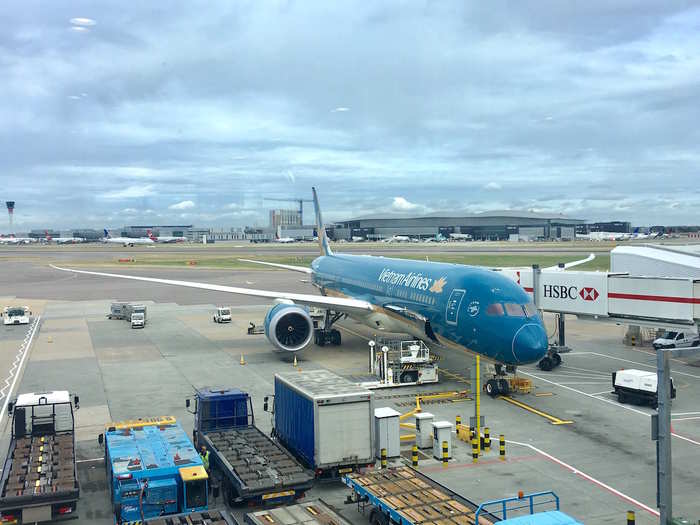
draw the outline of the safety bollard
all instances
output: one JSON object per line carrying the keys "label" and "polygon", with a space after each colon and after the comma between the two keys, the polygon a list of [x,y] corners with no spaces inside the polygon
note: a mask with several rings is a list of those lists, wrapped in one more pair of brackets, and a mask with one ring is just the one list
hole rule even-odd
{"label": "safety bollard", "polygon": [[631,510],[627,511],[627,525],[635,525],[635,512]]}
{"label": "safety bollard", "polygon": [[499,459],[503,461],[505,461],[506,457],[505,456],[505,438],[503,434],[499,434]]}
{"label": "safety bollard", "polygon": [[456,415],[455,422],[456,420],[456,424],[455,427],[458,431],[460,425],[461,425],[462,420],[460,415]]}
{"label": "safety bollard", "polygon": [[443,440],[442,445],[442,466],[447,468],[448,464],[448,442]]}
{"label": "safety bollard", "polygon": [[387,467],[387,450],[384,448],[382,448],[381,451],[381,467],[382,469],[386,469]]}
{"label": "safety bollard", "polygon": [[491,442],[490,435],[490,431],[489,427],[485,427],[484,430],[484,449],[485,453],[490,451]]}
{"label": "safety bollard", "polygon": [[475,435],[471,440],[472,448],[472,455],[473,463],[477,463],[479,455],[478,439]]}
{"label": "safety bollard", "polygon": [[475,435],[475,431],[474,427],[470,426],[469,429],[469,439],[471,443],[471,441]]}
{"label": "safety bollard", "polygon": [[412,450],[412,466],[417,468],[418,464],[418,449],[417,445],[413,445]]}

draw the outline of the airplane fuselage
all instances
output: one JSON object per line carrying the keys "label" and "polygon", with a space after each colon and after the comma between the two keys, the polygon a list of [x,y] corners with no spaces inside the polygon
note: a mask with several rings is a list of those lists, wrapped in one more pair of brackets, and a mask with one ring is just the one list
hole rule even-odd
{"label": "airplane fuselage", "polygon": [[471,266],[378,257],[335,254],[316,258],[312,264],[312,280],[324,295],[344,297],[366,300],[375,306],[375,310],[365,315],[354,315],[358,320],[375,329],[389,331],[406,332],[429,341],[479,354],[494,362],[517,365],[539,361],[547,353],[548,343],[543,323],[530,298],[521,287],[509,279],[493,271]]}

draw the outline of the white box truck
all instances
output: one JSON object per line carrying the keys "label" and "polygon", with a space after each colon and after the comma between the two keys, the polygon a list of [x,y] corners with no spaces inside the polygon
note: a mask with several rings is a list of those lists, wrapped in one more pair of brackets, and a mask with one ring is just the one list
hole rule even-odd
{"label": "white box truck", "polygon": [[216,323],[231,323],[231,312],[230,307],[223,307],[217,307],[216,312],[213,317],[213,321]]}
{"label": "white box truck", "polygon": [[[649,404],[656,409],[658,403],[657,382],[657,373],[654,371],[647,371],[631,369],[623,369],[612,373],[612,380],[614,392],[618,397],[620,403]],[[672,378],[671,377],[670,394],[671,399],[676,398],[676,389]]]}
{"label": "white box truck", "polygon": [[28,306],[16,306],[14,307],[5,307],[2,313],[0,314],[3,318],[4,325],[14,325],[29,324],[30,320],[31,312]]}

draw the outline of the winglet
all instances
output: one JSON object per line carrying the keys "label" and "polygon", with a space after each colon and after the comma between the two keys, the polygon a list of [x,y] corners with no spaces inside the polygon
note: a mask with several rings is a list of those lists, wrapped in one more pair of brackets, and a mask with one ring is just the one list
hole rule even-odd
{"label": "winglet", "polygon": [[319,241],[321,255],[329,256],[334,254],[331,250],[322,218],[321,211],[315,187],[312,186],[313,200],[316,218],[317,234]]}

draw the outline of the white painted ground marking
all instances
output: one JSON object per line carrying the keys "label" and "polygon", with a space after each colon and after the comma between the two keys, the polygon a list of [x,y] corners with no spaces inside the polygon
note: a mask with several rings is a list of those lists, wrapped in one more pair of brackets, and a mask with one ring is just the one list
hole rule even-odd
{"label": "white painted ground marking", "polygon": [[[631,411],[643,415],[647,417],[651,417],[651,413],[644,412],[625,405],[622,405],[617,402],[596,396],[573,388],[526,372],[521,372],[521,374],[529,376],[545,382],[574,392],[596,400],[610,404],[619,408]],[[700,446],[700,442],[694,440],[678,434],[671,432],[671,435],[687,442],[695,444]]]}
{"label": "white painted ground marking", "polygon": [[609,389],[608,390],[594,393],[590,394],[593,396],[601,395],[605,394],[609,394],[612,392]]}
{"label": "white painted ground marking", "polygon": [[[651,365],[644,363],[627,359],[617,357],[595,352],[572,352],[567,354],[568,356],[585,355],[593,355],[601,357],[604,357],[615,360],[631,363],[649,368],[656,369],[656,365]],[[700,376],[675,370],[671,373],[691,377],[696,379],[700,379]]]}
{"label": "white painted ground marking", "polygon": [[700,420],[700,416],[695,416],[691,417],[675,418],[672,418],[672,422],[677,421],[697,420]]}
{"label": "white painted ground marking", "polygon": [[597,385],[609,383],[606,381],[597,381],[593,382],[579,381],[567,381],[565,382],[563,381],[559,384],[568,385]]}
{"label": "white painted ground marking", "polygon": [[700,415],[700,412],[696,411],[694,412],[682,412],[678,413],[676,412],[672,412],[672,416],[677,416],[696,415]]}
{"label": "white painted ground marking", "polygon": [[78,460],[75,462],[79,464],[82,463],[95,462],[100,461],[104,461],[104,456],[102,457],[88,459]]}
{"label": "white painted ground marking", "polygon": [[[7,409],[8,403],[20,374],[22,367],[31,347],[32,342],[40,322],[41,316],[35,318],[33,326],[30,329],[16,357],[7,379],[5,381],[6,385],[0,390],[0,392],[4,398],[3,408],[0,411],[0,423]],[[21,354],[21,357],[18,363],[18,358]],[[8,380],[12,379],[11,385]]]}
{"label": "white painted ground marking", "polygon": [[599,480],[585,473],[557,458],[528,443],[522,443],[510,440],[506,440],[507,443],[513,444],[529,448],[539,454],[547,458],[568,470],[574,474],[580,476],[624,500],[655,516],[659,517],[659,512],[639,501],[627,495]]}

